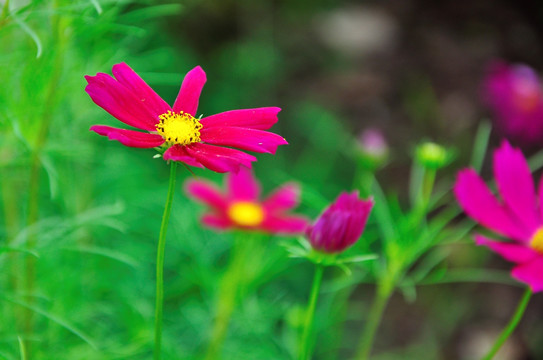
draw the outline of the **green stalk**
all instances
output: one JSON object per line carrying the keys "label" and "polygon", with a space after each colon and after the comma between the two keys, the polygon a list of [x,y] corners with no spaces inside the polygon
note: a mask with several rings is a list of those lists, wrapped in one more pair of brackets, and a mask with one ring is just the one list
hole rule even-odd
{"label": "green stalk", "polygon": [[311,358],[312,348],[312,341],[310,341],[310,336],[312,331],[317,300],[320,290],[324,270],[324,266],[321,264],[317,264],[316,267],[308,305],[306,312],[306,317],[305,321],[303,334],[301,339],[301,345],[300,360],[308,360]]}
{"label": "green stalk", "polygon": [[513,316],[510,321],[506,327],[502,332],[488,353],[481,360],[491,360],[496,354],[515,329],[520,321],[524,313],[532,294],[531,288],[527,288]]}
{"label": "green stalk", "polygon": [[386,306],[392,294],[392,291],[394,287],[390,281],[387,281],[378,286],[377,292],[369,311],[369,316],[365,326],[357,353],[354,359],[361,360],[367,360],[371,352],[374,339],[376,333],[382,318]]}
{"label": "green stalk", "polygon": [[427,168],[424,172],[422,188],[423,206],[426,211],[428,210],[428,206],[430,201],[434,185],[436,176],[436,170]]}
{"label": "green stalk", "polygon": [[254,239],[247,239],[246,233],[236,233],[230,261],[221,281],[218,294],[217,301],[216,316],[205,358],[207,360],[219,359],[221,351],[222,345],[226,337],[228,328],[231,318],[236,306],[236,297],[239,291],[245,276],[244,271],[247,259],[247,255],[251,253],[250,248]]}
{"label": "green stalk", "polygon": [[[63,32],[67,25],[66,21],[58,15],[54,15],[52,19],[52,24],[54,39],[56,47],[49,87],[44,98],[43,108],[43,112],[38,133],[32,148],[30,163],[28,191],[27,219],[27,226],[31,227],[37,223],[39,219],[39,195],[42,166],[41,165],[41,155],[47,141],[52,121],[54,116],[55,104],[58,94],[58,85],[61,79],[63,69],[64,51],[66,44],[66,40]],[[36,275],[36,258],[32,256],[27,256],[25,261],[24,278],[24,289],[30,303],[32,304],[35,287]],[[34,314],[30,309],[25,309],[22,316],[22,322],[24,330],[27,336],[32,336],[34,331]],[[38,243],[37,233],[34,230],[29,232],[26,243],[27,250],[33,251]],[[28,343],[26,349],[28,359],[34,358],[31,343]],[[36,66],[44,66],[46,60],[42,59]],[[59,8],[61,4],[55,3],[55,7]]]}
{"label": "green stalk", "polygon": [[176,172],[177,162],[171,161],[169,184],[167,198],[161,224],[157,252],[156,275],[156,294],[155,317],[155,335],[154,358],[156,360],[161,359],[162,328],[163,320],[164,278],[163,274],[164,270],[164,259],[166,236],[172,205],[176,179]]}

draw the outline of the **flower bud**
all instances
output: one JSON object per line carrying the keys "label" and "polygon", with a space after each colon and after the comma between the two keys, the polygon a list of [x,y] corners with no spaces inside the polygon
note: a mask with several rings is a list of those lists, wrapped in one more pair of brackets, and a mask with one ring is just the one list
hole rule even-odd
{"label": "flower bud", "polygon": [[339,253],[351,246],[358,240],[362,233],[373,205],[373,199],[364,200],[359,198],[358,191],[354,191],[350,194],[345,192],[339,195],[336,201],[329,206],[306,231],[306,235],[311,245],[315,250],[326,253]]}
{"label": "flower bud", "polygon": [[415,155],[418,162],[426,168],[432,169],[436,170],[444,166],[449,162],[450,158],[449,154],[445,148],[435,143],[431,142],[427,142],[420,145],[416,148],[416,153]]}
{"label": "flower bud", "polygon": [[381,131],[375,128],[370,128],[363,131],[358,138],[357,147],[360,163],[363,167],[371,170],[375,170],[384,164],[388,157],[389,149],[387,142]]}

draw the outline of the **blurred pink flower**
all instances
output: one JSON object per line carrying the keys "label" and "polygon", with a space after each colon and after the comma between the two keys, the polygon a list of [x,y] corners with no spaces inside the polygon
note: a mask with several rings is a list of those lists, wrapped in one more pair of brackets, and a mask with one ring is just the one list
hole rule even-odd
{"label": "blurred pink flower", "polygon": [[284,184],[264,200],[260,201],[260,185],[253,175],[252,171],[242,166],[238,173],[229,173],[226,178],[226,193],[224,194],[213,184],[203,180],[190,179],[185,182],[185,191],[197,200],[208,205],[211,211],[202,217],[202,222],[207,226],[221,230],[233,228],[239,228],[247,230],[260,230],[268,233],[299,234],[303,233],[309,223],[308,219],[302,216],[289,214],[288,211],[296,207],[299,202],[300,189],[295,183]]}
{"label": "blurred pink flower", "polygon": [[327,253],[338,253],[353,245],[360,237],[365,227],[366,222],[373,206],[373,199],[363,200],[359,198],[358,190],[351,193],[341,193],[338,197],[317,219],[306,231],[306,235],[312,247],[316,250]]}
{"label": "blurred pink flower", "polygon": [[381,159],[387,156],[389,149],[388,144],[381,130],[374,128],[368,128],[359,134],[358,139],[358,145],[361,152],[369,157]]}
{"label": "blurred pink flower", "polygon": [[528,164],[521,151],[504,141],[500,148],[494,152],[494,174],[501,200],[497,199],[473,169],[466,169],[459,172],[454,190],[458,202],[465,212],[480,224],[496,232],[513,240],[513,242],[507,242],[495,241],[481,235],[476,235],[476,243],[488,247],[509,261],[516,263],[511,275],[516,279],[529,285],[534,292],[543,291],[543,177],[540,182],[537,195]]}
{"label": "blurred pink flower", "polygon": [[502,62],[497,62],[492,64],[484,81],[484,99],[494,114],[494,123],[497,129],[511,141],[527,147],[543,143],[543,91],[540,80],[534,70],[524,65],[508,65]]}
{"label": "blurred pink flower", "polygon": [[277,115],[281,108],[269,107],[229,111],[201,118],[196,117],[199,98],[206,79],[205,72],[198,66],[191,70],[185,77],[172,108],[154,91],[124,62],[113,66],[112,72],[115,78],[105,73],[99,73],[95,76],[85,76],[88,83],[86,90],[94,102],[116,118],[126,124],[146,132],[122,129],[101,125],[94,125],[89,129],[112,140],[117,140],[126,146],[142,148],[162,147],[164,159],[182,162],[190,166],[205,167],[217,172],[239,171],[240,164],[251,168],[251,161],[257,161],[255,157],[244,152],[223,146],[236,147],[240,149],[264,153],[274,153],[279,145],[288,144],[283,137],[266,131],[277,121]]}

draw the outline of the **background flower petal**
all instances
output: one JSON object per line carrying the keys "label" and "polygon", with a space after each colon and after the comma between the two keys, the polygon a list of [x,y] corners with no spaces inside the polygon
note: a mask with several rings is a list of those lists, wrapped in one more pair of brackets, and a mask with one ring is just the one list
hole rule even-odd
{"label": "background flower petal", "polygon": [[220,191],[215,185],[209,182],[201,180],[190,179],[185,182],[185,190],[187,194],[214,208],[221,210],[225,210],[227,206],[227,202],[224,195]]}
{"label": "background flower petal", "polygon": [[499,191],[504,201],[514,214],[518,217],[518,221],[524,223],[526,227],[535,231],[540,224],[539,217],[537,213],[537,205],[534,184],[530,169],[525,158],[520,150],[511,146],[507,141],[504,141],[499,149],[494,152],[494,173]]}
{"label": "background flower petal", "polygon": [[485,246],[489,248],[500,255],[506,260],[518,263],[528,262],[537,257],[540,256],[536,251],[527,246],[519,244],[495,241],[486,237],[480,235],[476,235],[475,240],[476,244],[479,245]]}
{"label": "background flower petal", "polygon": [[138,100],[146,104],[154,113],[156,117],[172,109],[171,108],[133,69],[123,62],[113,66],[112,72],[117,81],[133,92],[136,96]]}
{"label": "background flower petal", "polygon": [[201,218],[202,223],[207,226],[217,229],[221,230],[225,230],[234,226],[234,225],[228,217],[218,214],[204,214]]}
{"label": "background flower petal", "polygon": [[277,114],[282,110],[277,107],[263,107],[259,108],[234,110],[228,111],[202,118],[201,122],[204,128],[219,127],[225,126],[230,127],[240,127],[264,130],[271,128],[277,121]]}
{"label": "background flower petal", "polygon": [[229,173],[226,178],[227,183],[228,195],[232,200],[241,201],[258,201],[260,194],[260,185],[254,176],[251,170],[245,167],[241,167],[237,173]]}
{"label": "background flower petal", "polygon": [[116,140],[120,142],[125,146],[141,148],[151,148],[160,146],[164,143],[164,139],[160,135],[140,132],[138,131],[122,129],[101,125],[94,125],[89,129],[100,135],[106,136],[111,140]]}
{"label": "background flower petal", "polygon": [[156,130],[155,126],[158,122],[158,118],[155,113],[143,102],[139,100],[132,91],[105,73],[99,73],[95,76],[85,76],[88,83],[85,90],[96,104],[101,107],[117,119],[129,125],[143,130],[152,131]]}
{"label": "background flower petal", "polygon": [[191,114],[192,116],[196,116],[196,112],[198,107],[199,99],[201,92],[206,81],[206,74],[200,66],[198,66],[188,72],[183,81],[179,92],[173,106],[173,112],[183,112]]}
{"label": "background flower petal", "polygon": [[512,276],[516,279],[529,285],[533,292],[539,292],[543,290],[543,256],[540,256],[532,261],[518,265],[512,271]]}
{"label": "background flower petal", "polygon": [[285,216],[271,216],[267,217],[261,225],[261,227],[268,232],[276,234],[278,233],[285,234],[303,234],[309,225],[309,219],[302,216],[291,215]]}
{"label": "background flower petal", "polygon": [[196,160],[207,168],[214,171],[222,173],[231,171],[235,172],[239,171],[241,165],[243,165],[250,168],[252,162],[258,160],[253,156],[238,150],[200,143],[185,146],[184,148],[188,154],[196,159]]}
{"label": "background flower petal", "polygon": [[263,153],[275,153],[278,146],[288,144],[286,140],[279,135],[265,131],[253,129],[237,127],[212,127],[208,128],[204,127],[200,132],[202,141],[212,144],[236,147],[241,149]]}
{"label": "background flower petal", "polygon": [[522,242],[528,242],[532,234],[532,231],[514,222],[511,217],[490,191],[484,182],[473,169],[466,169],[459,172],[453,190],[458,202],[467,214],[482,225],[491,229],[496,232]]}
{"label": "background flower petal", "polygon": [[263,201],[263,205],[267,210],[271,212],[279,210],[287,210],[291,209],[295,207],[299,204],[300,196],[300,188],[298,184],[294,183],[286,183],[276,190]]}

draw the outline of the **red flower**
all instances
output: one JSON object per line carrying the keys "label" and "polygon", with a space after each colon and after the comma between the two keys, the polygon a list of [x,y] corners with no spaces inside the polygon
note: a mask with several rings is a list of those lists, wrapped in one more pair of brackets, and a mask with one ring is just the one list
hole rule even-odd
{"label": "red flower", "polygon": [[345,192],[340,194],[334,203],[332,203],[306,231],[306,235],[312,247],[316,250],[328,253],[338,253],[353,245],[360,237],[365,227],[366,222],[373,206],[373,199],[365,200],[359,199],[357,190],[350,194]]}
{"label": "red flower", "polygon": [[115,78],[105,73],[85,77],[88,83],[86,90],[94,102],[116,118],[126,124],[146,132],[122,129],[101,125],[94,125],[89,129],[129,147],[148,148],[161,147],[164,159],[183,162],[190,166],[203,167],[219,172],[238,171],[241,164],[251,168],[251,161],[257,161],[255,157],[244,152],[223,146],[235,147],[240,149],[264,153],[274,153],[279,145],[288,144],[283,137],[266,131],[277,121],[277,113],[282,109],[275,107],[270,107],[229,111],[201,118],[196,117],[199,98],[206,79],[204,71],[198,66],[191,70],[185,77],[172,108],[158,95],[124,62],[113,66],[112,72]]}
{"label": "red flower", "polygon": [[494,114],[494,124],[501,133],[510,140],[524,147],[539,146],[543,140],[543,90],[540,79],[533,69],[525,65],[510,65],[501,62],[491,63],[483,85],[484,97],[486,102]]}
{"label": "red flower", "polygon": [[299,204],[299,188],[296,184],[290,183],[284,184],[264,200],[260,200],[260,185],[249,169],[242,167],[238,173],[228,173],[227,178],[227,191],[224,195],[216,186],[206,181],[189,179],[185,184],[185,189],[189,195],[206,204],[210,207],[211,211],[202,217],[202,222],[207,226],[218,229],[239,228],[249,230],[258,230],[271,233],[301,234],[308,225],[308,220],[302,216],[286,213]]}
{"label": "red flower", "polygon": [[517,148],[513,148],[508,142],[504,141],[499,149],[494,152],[494,175],[501,200],[497,199],[473,169],[465,169],[459,172],[454,190],[457,201],[465,212],[480,224],[513,241],[496,241],[481,235],[475,235],[476,243],[487,247],[507,260],[516,263],[511,273],[514,278],[529,285],[534,293],[543,291],[543,178],[540,180],[537,193],[529,166],[521,151]]}

